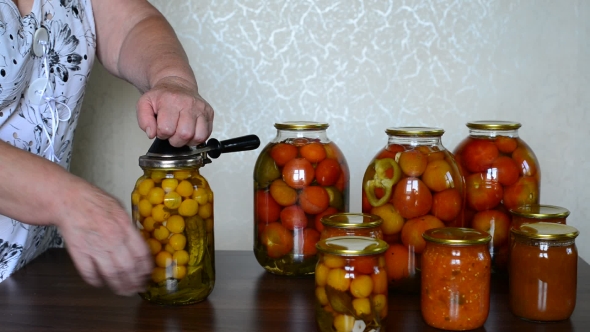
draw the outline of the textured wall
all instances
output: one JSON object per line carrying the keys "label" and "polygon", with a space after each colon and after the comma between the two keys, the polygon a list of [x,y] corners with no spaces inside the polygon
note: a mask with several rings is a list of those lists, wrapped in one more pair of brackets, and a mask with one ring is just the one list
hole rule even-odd
{"label": "textured wall", "polygon": [[[425,125],[445,128],[443,143],[451,151],[468,132],[465,123],[474,120],[491,119],[520,121],[523,125],[520,135],[535,151],[542,167],[542,203],[566,206],[572,213],[568,221],[583,232],[578,242],[582,257],[590,258],[589,189],[590,154],[588,124],[590,97],[589,38],[590,4],[584,0],[550,1],[425,1],[360,0],[272,1],[246,0],[179,1],[151,0],[171,22],[189,55],[203,95],[216,109],[213,137],[224,139],[252,133],[259,135],[264,145],[276,135],[273,123],[288,120],[313,120],[329,122],[328,136],[342,148],[351,169],[351,210],[360,211],[360,182],[367,163],[386,142],[385,128],[394,126]],[[137,164],[138,156],[145,153],[150,143],[137,126],[134,111],[138,94],[133,87],[110,76],[97,64],[87,94],[75,144],[73,171],[116,195],[130,208],[130,192],[141,171]],[[202,170],[216,193],[216,245],[218,249],[252,250],[252,171],[258,151],[224,155]]]}

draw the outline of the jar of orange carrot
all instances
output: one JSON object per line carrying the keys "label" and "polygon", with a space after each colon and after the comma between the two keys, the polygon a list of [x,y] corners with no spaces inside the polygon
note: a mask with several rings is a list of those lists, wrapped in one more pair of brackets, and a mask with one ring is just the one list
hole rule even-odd
{"label": "jar of orange carrot", "polygon": [[472,229],[448,227],[446,228],[432,229],[426,231],[422,236],[426,241],[426,247],[422,257],[421,300],[421,310],[423,318],[428,325],[436,328],[455,331],[475,329],[483,326],[488,316],[490,299],[491,258],[488,247],[492,237],[486,233]]}

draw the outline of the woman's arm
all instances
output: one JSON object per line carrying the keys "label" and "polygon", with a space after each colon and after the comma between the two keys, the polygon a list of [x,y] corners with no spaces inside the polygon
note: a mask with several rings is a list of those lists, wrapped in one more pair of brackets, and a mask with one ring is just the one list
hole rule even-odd
{"label": "woman's arm", "polygon": [[173,30],[161,13],[145,0],[94,0],[93,5],[97,35],[97,48],[98,58],[109,72],[135,85],[143,94],[137,105],[137,115],[140,128],[146,132],[149,138],[157,137],[170,140],[173,146],[196,145],[205,141],[211,133],[214,112],[210,105],[198,94],[198,85],[183,48]]}

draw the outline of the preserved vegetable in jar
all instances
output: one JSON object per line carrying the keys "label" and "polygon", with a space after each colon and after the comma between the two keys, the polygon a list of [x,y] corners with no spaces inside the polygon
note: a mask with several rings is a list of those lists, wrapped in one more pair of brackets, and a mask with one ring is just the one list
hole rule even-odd
{"label": "preserved vegetable in jar", "polygon": [[423,232],[428,229],[450,226],[457,227],[463,226],[464,185],[462,176],[453,156],[442,144],[441,140],[444,130],[437,128],[415,127],[387,128],[388,143],[370,162],[364,174],[362,185],[362,212],[378,215],[382,218],[382,230],[384,239],[390,246],[385,255],[390,291],[395,291],[418,293],[420,289],[419,272],[420,256],[425,248],[425,241],[422,237]]}
{"label": "preserved vegetable in jar", "polygon": [[470,330],[483,326],[489,314],[490,294],[491,260],[488,247],[491,238],[489,234],[472,229],[451,227],[447,228],[432,229],[425,232],[423,236],[427,244],[422,257],[421,296],[421,312],[426,323],[432,327],[448,330]]}
{"label": "preserved vegetable in jar", "polygon": [[466,203],[464,213],[466,225],[478,230],[488,232],[492,237],[492,246],[491,251],[493,262],[493,272],[505,272],[507,268],[510,242],[511,217],[509,211],[519,207],[539,204],[541,172],[536,156],[531,149],[517,134],[521,123],[506,121],[476,121],[467,123],[470,135],[458,144],[454,151],[455,157],[459,164],[465,178],[466,192]]}
{"label": "preserved vegetable in jar", "polygon": [[522,223],[541,222],[550,222],[562,224],[566,224],[567,218],[571,212],[563,207],[548,205],[531,205],[529,206],[523,206],[509,210],[512,216],[512,228],[518,228]]}
{"label": "preserved vegetable in jar", "polygon": [[338,213],[322,217],[321,221],[323,228],[320,235],[320,239],[338,236],[361,236],[370,237],[378,239],[383,239],[383,234],[381,228],[382,219],[378,216],[369,214],[355,213]]}
{"label": "preserved vegetable in jar", "polygon": [[254,149],[259,146],[259,139],[254,134],[220,142],[213,138],[202,146],[191,148],[186,146],[180,148],[172,147],[168,141],[155,139],[147,154],[139,158],[139,164],[144,173],[137,181],[131,195],[132,207],[132,219],[146,241],[153,257],[154,266],[147,289],[139,295],[148,301],[164,305],[184,305],[204,301],[212,291],[215,283],[214,246],[214,203],[213,192],[206,179],[200,173],[199,168],[212,161],[207,157],[216,158],[223,152],[230,152]]}
{"label": "preserved vegetable in jar", "polygon": [[285,122],[274,124],[278,135],[265,146],[258,157],[254,171],[254,252],[258,263],[268,271],[275,274],[297,276],[313,274],[317,260],[316,244],[319,239],[322,228],[321,217],[340,212],[348,212],[349,196],[349,172],[347,162],[337,145],[326,136],[328,124],[315,122]]}
{"label": "preserved vegetable in jar", "polygon": [[315,270],[315,297],[316,319],[319,330],[323,332],[340,331],[344,332],[361,331],[382,331],[388,311],[388,297],[387,279],[383,254],[388,246],[384,241],[373,238],[358,236],[341,236],[320,240],[317,245],[319,259]]}
{"label": "preserved vegetable in jar", "polygon": [[526,320],[543,322],[564,320],[570,317],[575,307],[577,286],[577,269],[578,255],[575,240],[579,233],[577,229],[571,226],[562,224],[542,222],[525,223],[511,230],[513,236],[510,259],[509,287],[510,309],[517,316]]}

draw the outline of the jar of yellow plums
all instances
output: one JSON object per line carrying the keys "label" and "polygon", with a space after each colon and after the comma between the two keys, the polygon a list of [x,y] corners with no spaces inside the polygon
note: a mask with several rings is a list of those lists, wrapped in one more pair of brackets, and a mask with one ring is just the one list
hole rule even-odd
{"label": "jar of yellow plums", "polygon": [[222,142],[212,139],[202,146],[176,148],[171,146],[168,141],[156,139],[146,155],[139,157],[139,165],[143,170],[143,175],[138,179],[131,195],[133,220],[148,244],[154,259],[154,267],[148,287],[140,296],[148,301],[164,305],[184,305],[203,301],[213,291],[215,280],[214,249],[214,207],[213,192],[207,180],[200,172],[200,168],[211,161],[209,157],[216,158],[223,152],[230,152],[255,149],[259,146],[258,136],[250,135]]}

